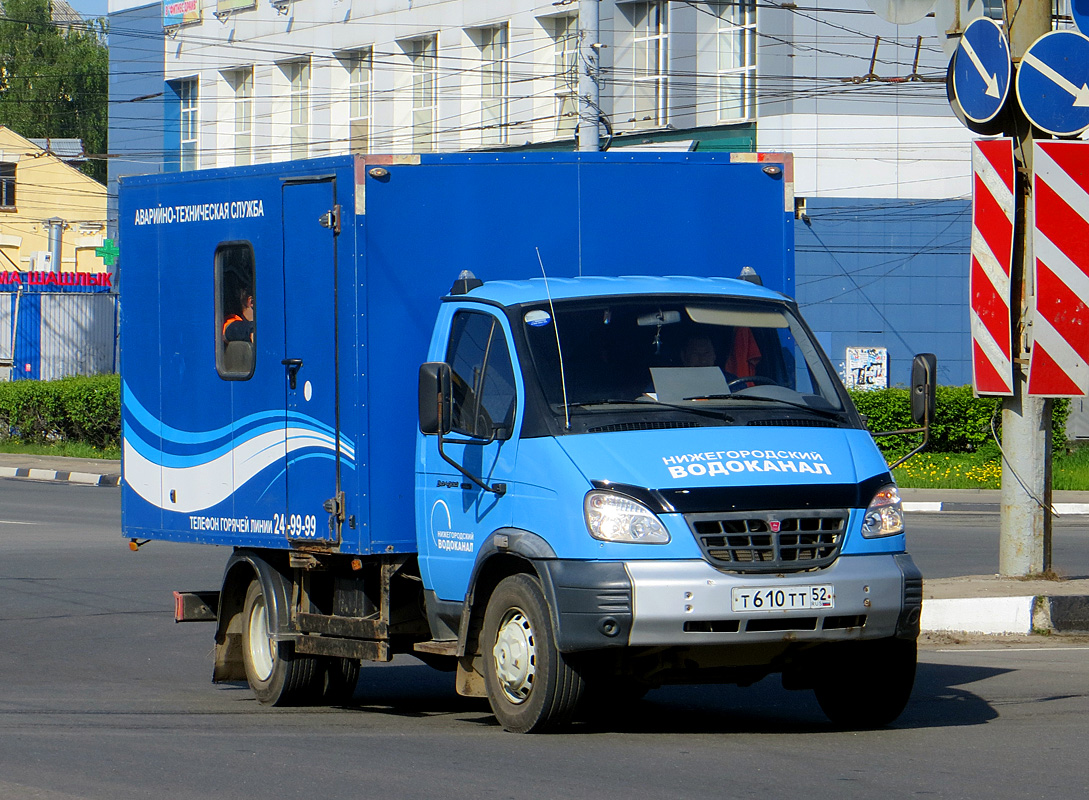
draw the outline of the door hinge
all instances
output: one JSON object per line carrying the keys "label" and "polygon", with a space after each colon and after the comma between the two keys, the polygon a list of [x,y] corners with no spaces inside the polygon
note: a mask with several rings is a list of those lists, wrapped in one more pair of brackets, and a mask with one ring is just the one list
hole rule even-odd
{"label": "door hinge", "polygon": [[333,230],[334,234],[339,234],[341,230],[340,220],[341,214],[341,205],[335,204],[332,209],[324,214],[319,218],[319,222],[322,227]]}
{"label": "door hinge", "polygon": [[328,499],[323,503],[323,508],[330,516],[330,522],[332,523],[334,519],[339,523],[344,522],[345,512],[345,495],[343,491],[339,491],[335,496]]}

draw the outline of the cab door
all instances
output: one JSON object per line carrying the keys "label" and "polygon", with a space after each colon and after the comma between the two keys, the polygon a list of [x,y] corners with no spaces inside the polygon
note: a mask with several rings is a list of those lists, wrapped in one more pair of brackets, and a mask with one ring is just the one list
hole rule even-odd
{"label": "cab door", "polygon": [[418,524],[421,568],[426,585],[432,586],[441,600],[463,600],[477,552],[494,530],[511,524],[515,489],[513,482],[518,439],[515,431],[519,391],[511,355],[510,338],[503,319],[486,311],[462,309],[453,312],[445,357],[453,374],[452,433],[443,437],[443,454],[493,490],[483,488],[449,463],[439,452],[439,436],[430,434],[425,439],[418,485]]}
{"label": "cab door", "polygon": [[281,528],[287,539],[338,543],[340,539],[340,465],[341,443],[338,414],[336,268],[335,240],[337,224],[336,183],[332,179],[285,183],[283,187],[284,283],[284,323],[283,378],[286,391],[286,506]]}

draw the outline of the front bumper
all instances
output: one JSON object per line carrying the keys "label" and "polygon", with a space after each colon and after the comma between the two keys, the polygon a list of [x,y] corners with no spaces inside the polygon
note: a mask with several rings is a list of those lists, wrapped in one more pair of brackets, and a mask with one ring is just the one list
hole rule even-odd
{"label": "front bumper", "polygon": [[[538,562],[544,588],[553,611],[558,648],[564,652],[628,646],[669,647],[792,641],[824,642],[893,637],[914,638],[918,635],[922,592],[922,577],[908,554],[843,556],[827,568],[811,572],[755,575],[720,572],[703,560],[604,562],[548,561]],[[817,585],[834,587],[834,609],[732,612],[733,587],[790,589]]]}

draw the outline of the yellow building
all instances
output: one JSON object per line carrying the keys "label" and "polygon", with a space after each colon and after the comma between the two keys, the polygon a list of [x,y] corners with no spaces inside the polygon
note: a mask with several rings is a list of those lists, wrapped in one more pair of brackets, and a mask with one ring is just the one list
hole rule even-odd
{"label": "yellow building", "polygon": [[[0,126],[0,272],[9,271],[105,272],[107,268],[93,250],[102,245],[106,232],[107,210],[107,188],[45,149],[5,127]],[[60,269],[52,264],[50,233],[60,236]]]}

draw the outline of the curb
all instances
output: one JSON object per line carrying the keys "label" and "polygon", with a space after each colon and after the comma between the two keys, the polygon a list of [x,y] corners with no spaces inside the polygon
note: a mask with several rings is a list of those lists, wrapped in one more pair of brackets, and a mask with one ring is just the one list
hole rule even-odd
{"label": "curb", "polygon": [[[902,506],[905,512],[958,512],[981,513],[998,513],[1002,506],[997,503],[977,503],[930,501],[903,501]],[[1052,507],[1056,516],[1073,515],[1089,515],[1089,503],[1053,503]]]}
{"label": "curb", "polygon": [[46,469],[6,467],[0,467],[0,477],[63,481],[94,486],[113,487],[120,486],[121,474],[100,474],[81,472],[75,472]]}
{"label": "curb", "polygon": [[1043,633],[1066,634],[1089,634],[1089,596],[1027,596],[924,600],[921,618],[922,632],[971,633],[998,635]]}

